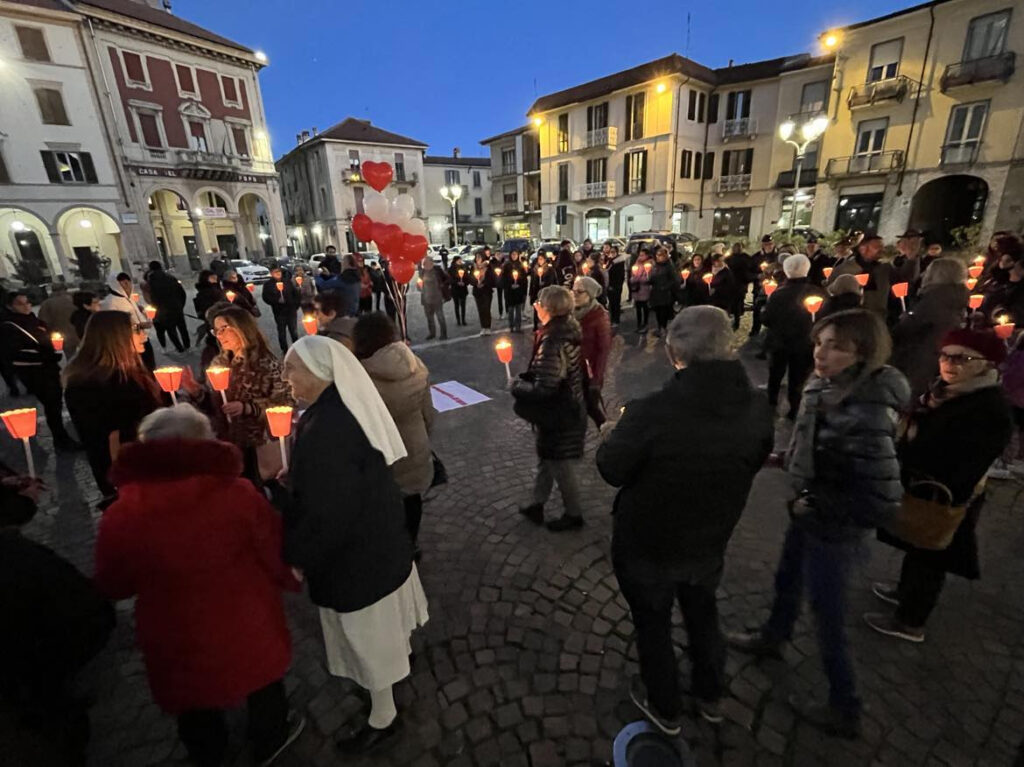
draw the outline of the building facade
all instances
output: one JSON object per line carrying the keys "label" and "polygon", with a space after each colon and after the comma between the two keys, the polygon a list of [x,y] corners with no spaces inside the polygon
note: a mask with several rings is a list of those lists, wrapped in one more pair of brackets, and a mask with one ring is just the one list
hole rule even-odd
{"label": "building facade", "polygon": [[461,193],[455,205],[458,239],[459,243],[494,243],[499,236],[492,223],[491,206],[491,159],[487,157],[462,157],[459,149],[454,149],[452,156],[424,156],[424,209],[430,242],[451,245],[455,243],[455,235],[452,225],[453,208],[450,202],[441,195],[441,187],[454,187],[461,188]]}
{"label": "building facade", "polygon": [[541,205],[540,145],[538,130],[531,124],[481,141],[490,150],[491,205],[494,227],[502,240],[513,238],[538,238],[542,236]]}
{"label": "building facade", "polygon": [[351,219],[363,211],[364,196],[370,188],[362,177],[361,164],[366,161],[391,163],[395,176],[386,194],[410,193],[416,201],[416,218],[424,217],[424,154],[427,144],[378,128],[367,121],[349,117],[326,131],[304,131],[296,137],[297,145],[277,161],[276,167],[281,179],[281,192],[290,251],[301,256],[323,252],[327,245],[333,245],[343,252],[365,251],[366,245],[358,242],[351,231]]}

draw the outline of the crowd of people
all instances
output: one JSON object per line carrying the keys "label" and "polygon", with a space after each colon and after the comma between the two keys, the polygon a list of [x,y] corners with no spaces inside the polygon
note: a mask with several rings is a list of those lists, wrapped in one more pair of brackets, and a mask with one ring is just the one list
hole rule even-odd
{"label": "crowd of people", "polygon": [[[988,481],[1024,472],[1024,336],[1024,326],[1024,246],[1011,233],[998,233],[971,269],[909,229],[886,258],[880,237],[862,234],[836,242],[831,254],[811,237],[803,254],[764,238],[753,256],[722,242],[687,258],[667,245],[623,255],[613,243],[544,255],[476,253],[471,264],[457,257],[445,268],[426,257],[417,273],[430,338],[447,336],[444,304],[454,302],[456,325],[466,325],[466,303],[471,289],[484,336],[490,332],[493,294],[512,334],[522,332],[527,298],[535,331],[528,367],[510,386],[514,410],[534,432],[538,466],[522,517],[559,534],[582,528],[587,510],[579,479],[590,421],[598,431],[597,471],[616,492],[611,547],[613,568],[633,618],[641,673],[630,684],[631,699],[665,735],[679,734],[683,709],[671,636],[673,604],[678,600],[685,620],[697,710],[708,722],[721,722],[727,646],[763,657],[781,657],[807,592],[830,694],[822,704],[793,703],[803,718],[834,736],[857,737],[862,713],[844,623],[852,575],[870,533],[905,552],[898,578],[869,588],[890,610],[863,616],[874,631],[910,643],[921,643],[948,574],[979,578],[976,532]],[[394,322],[396,291],[356,256],[329,252],[315,275],[275,267],[259,294],[228,267],[200,272],[193,297],[201,365],[183,365],[177,405],[157,382],[151,328],[179,354],[189,349],[185,289],[156,261],[137,287],[128,273],[112,275],[106,296],[58,289],[34,315],[26,292],[7,293],[0,325],[0,352],[13,394],[20,384],[41,403],[57,450],[84,450],[100,495],[95,577],[90,582],[53,553],[17,533],[33,517],[40,482],[0,469],[3,583],[34,582],[33,590],[7,589],[0,606],[24,631],[3,633],[0,692],[23,709],[27,722],[75,712],[75,748],[82,748],[82,704],[70,705],[70,680],[104,644],[114,624],[109,601],[135,597],[136,631],[155,702],[177,720],[179,736],[196,765],[223,764],[228,744],[224,710],[247,700],[252,754],[269,765],[300,735],[306,720],[289,709],[283,680],[292,658],[281,593],[305,588],[319,613],[328,670],[368,691],[369,712],[337,742],[345,753],[363,753],[395,738],[398,718],[392,687],[409,674],[410,634],[429,617],[417,567],[425,495],[443,473],[429,437],[435,420],[427,368]],[[790,480],[789,515],[769,617],[741,633],[722,634],[716,604],[728,543],[763,466],[783,466]],[[603,394],[613,342],[626,303],[634,306],[637,334],[662,339],[673,373],[663,387],[608,416]],[[756,389],[735,349],[749,297],[753,351],[767,360],[767,392]],[[267,427],[267,411],[282,405],[298,410],[287,466]],[[776,417],[784,379],[792,437],[786,447],[776,446]],[[277,356],[258,324],[262,304],[271,308],[282,357]],[[318,334],[298,336],[298,312],[315,318]],[[228,370],[228,387],[214,388],[207,369]],[[560,517],[546,512],[555,485],[563,503]],[[75,600],[49,598],[43,591],[61,584]],[[44,671],[43,650],[64,656]],[[77,440],[62,422],[65,401]]]}

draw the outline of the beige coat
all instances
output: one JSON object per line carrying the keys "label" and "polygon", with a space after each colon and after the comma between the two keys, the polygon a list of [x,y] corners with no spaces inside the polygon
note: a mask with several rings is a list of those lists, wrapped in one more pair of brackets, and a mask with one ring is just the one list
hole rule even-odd
{"label": "beige coat", "polygon": [[429,382],[429,372],[423,362],[402,342],[395,342],[378,350],[373,356],[362,361],[396,424],[406,448],[407,456],[391,466],[394,478],[404,495],[422,494],[430,487],[433,477],[433,462],[429,434],[436,412],[432,403]]}

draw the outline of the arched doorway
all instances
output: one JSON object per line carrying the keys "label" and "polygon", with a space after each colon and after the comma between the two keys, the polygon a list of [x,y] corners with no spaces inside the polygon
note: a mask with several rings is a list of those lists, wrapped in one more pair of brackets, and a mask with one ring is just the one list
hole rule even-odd
{"label": "arched doorway", "polygon": [[254,193],[245,193],[240,196],[237,203],[238,217],[238,226],[247,251],[247,256],[251,259],[257,259],[262,258],[271,259],[275,258],[275,245],[272,239],[268,206],[263,199]]}
{"label": "arched doorway", "polygon": [[163,263],[168,267],[173,265],[173,259],[198,258],[200,247],[192,220],[192,212],[185,197],[177,191],[168,189],[155,189],[148,196],[148,206],[151,223]]}
{"label": "arched doorway", "polygon": [[953,230],[982,222],[988,194],[988,185],[984,180],[974,176],[960,174],[938,178],[925,184],[916,191],[912,202],[909,226],[918,229],[946,245],[954,244]]}
{"label": "arched doorway", "polygon": [[217,188],[205,188],[196,193],[194,211],[199,225],[204,231],[204,240],[210,248],[229,255],[234,258],[239,256],[240,244],[234,220],[235,214],[229,207],[227,194]]}
{"label": "arched doorway", "polygon": [[626,237],[637,232],[648,231],[652,229],[653,221],[653,207],[635,203],[623,207],[619,212],[620,220],[619,233]]}
{"label": "arched doorway", "polygon": [[27,285],[39,285],[52,282],[62,271],[47,224],[35,214],[20,208],[0,207],[0,276],[11,277]]}
{"label": "arched doorway", "polygon": [[595,243],[599,244],[611,236],[611,211],[603,208],[595,208],[588,211],[585,216],[585,235]]}
{"label": "arched doorway", "polygon": [[116,221],[108,214],[98,209],[86,207],[77,207],[64,211],[57,220],[57,229],[63,239],[74,278],[87,282],[104,281],[110,273],[122,270],[121,231]]}

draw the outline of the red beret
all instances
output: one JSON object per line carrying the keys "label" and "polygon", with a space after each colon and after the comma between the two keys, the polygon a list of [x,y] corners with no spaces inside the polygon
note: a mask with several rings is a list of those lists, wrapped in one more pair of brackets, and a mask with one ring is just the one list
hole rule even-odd
{"label": "red beret", "polygon": [[1007,354],[1005,343],[992,332],[966,329],[958,329],[948,332],[942,341],[941,347],[952,345],[962,346],[977,352],[996,365],[1002,364]]}

